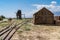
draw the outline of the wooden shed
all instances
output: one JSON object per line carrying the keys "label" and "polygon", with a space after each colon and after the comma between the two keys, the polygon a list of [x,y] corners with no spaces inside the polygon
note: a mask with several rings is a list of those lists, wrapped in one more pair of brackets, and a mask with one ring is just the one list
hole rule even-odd
{"label": "wooden shed", "polygon": [[36,24],[53,24],[54,22],[54,14],[50,11],[44,7],[42,9],[37,12],[33,15],[33,23]]}

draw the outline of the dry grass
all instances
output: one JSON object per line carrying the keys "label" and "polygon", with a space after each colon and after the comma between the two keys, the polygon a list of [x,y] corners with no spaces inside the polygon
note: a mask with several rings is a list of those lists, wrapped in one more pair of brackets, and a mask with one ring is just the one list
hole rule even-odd
{"label": "dry grass", "polygon": [[9,22],[3,22],[1,23],[0,24],[0,29],[6,27],[8,24],[9,26]]}
{"label": "dry grass", "polygon": [[[60,40],[60,26],[47,25],[35,25],[31,22],[27,22],[29,23],[23,25],[17,32],[13,37],[11,40]],[[18,38],[17,36],[18,34]],[[16,37],[15,38],[15,36],[16,36]]]}
{"label": "dry grass", "polygon": [[[60,26],[56,26],[48,25],[35,25],[31,22],[27,22],[29,23],[23,25],[14,35],[11,40],[60,40]],[[18,22],[22,21],[23,20],[18,20]]]}

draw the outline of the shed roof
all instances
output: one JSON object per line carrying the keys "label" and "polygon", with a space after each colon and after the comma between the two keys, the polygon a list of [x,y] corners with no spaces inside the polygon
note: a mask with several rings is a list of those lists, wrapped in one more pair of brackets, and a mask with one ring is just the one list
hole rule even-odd
{"label": "shed roof", "polygon": [[45,10],[49,12],[53,15],[54,15],[51,11],[44,7],[38,11],[34,14],[35,16],[38,12],[42,12],[40,11]]}

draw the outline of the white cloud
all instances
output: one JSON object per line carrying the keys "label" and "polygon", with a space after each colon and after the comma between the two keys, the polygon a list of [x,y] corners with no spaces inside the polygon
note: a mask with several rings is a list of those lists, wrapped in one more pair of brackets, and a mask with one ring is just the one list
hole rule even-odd
{"label": "white cloud", "polygon": [[25,14],[25,16],[29,18],[33,17],[33,14],[44,7],[45,7],[51,11],[54,12],[59,12],[60,10],[60,6],[56,6],[57,2],[56,1],[52,1],[50,5],[38,4],[33,4],[34,7],[36,7],[36,9],[34,9],[29,12],[30,11],[25,11],[26,16]]}
{"label": "white cloud", "polygon": [[56,5],[57,2],[56,1],[52,1],[51,4],[52,5]]}
{"label": "white cloud", "polygon": [[57,1],[56,3],[56,1],[52,1],[50,5],[46,5],[42,4],[44,5],[38,4],[34,4],[32,5],[36,7],[36,10],[34,11],[39,10],[42,8],[45,7],[53,12],[57,12],[60,11],[60,6],[56,6]]}

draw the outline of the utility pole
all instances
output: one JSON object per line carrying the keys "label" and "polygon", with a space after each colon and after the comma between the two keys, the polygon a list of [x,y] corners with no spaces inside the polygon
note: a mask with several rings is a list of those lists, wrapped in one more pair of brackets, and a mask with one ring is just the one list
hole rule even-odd
{"label": "utility pole", "polygon": [[25,14],[21,14],[24,15],[24,20],[25,18]]}

